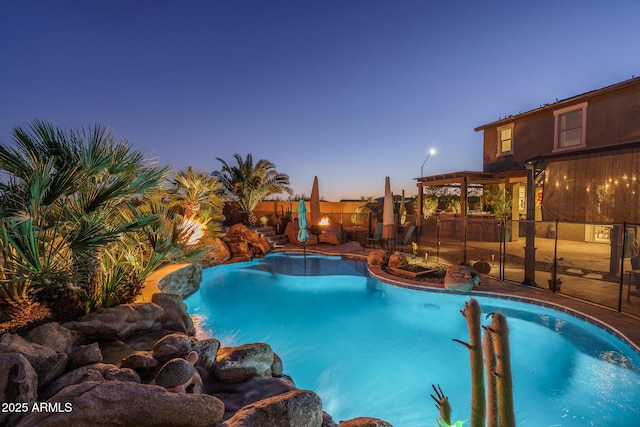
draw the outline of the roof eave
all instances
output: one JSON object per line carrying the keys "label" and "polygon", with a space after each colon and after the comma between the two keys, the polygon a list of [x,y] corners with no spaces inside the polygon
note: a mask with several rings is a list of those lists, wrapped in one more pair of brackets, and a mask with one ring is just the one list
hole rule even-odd
{"label": "roof eave", "polygon": [[506,124],[518,119],[543,112],[549,110],[555,110],[568,105],[582,102],[586,99],[640,84],[640,76],[635,76],[630,79],[601,88],[584,93],[579,95],[552,103],[544,104],[537,108],[515,115],[508,116],[502,119],[476,127],[474,130],[476,132]]}

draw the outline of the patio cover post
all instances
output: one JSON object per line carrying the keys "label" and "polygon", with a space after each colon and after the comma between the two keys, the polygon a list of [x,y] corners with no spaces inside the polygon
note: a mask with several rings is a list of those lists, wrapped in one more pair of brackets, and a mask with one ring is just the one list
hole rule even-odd
{"label": "patio cover post", "polygon": [[524,250],[525,252],[524,275],[523,284],[534,286],[536,285],[535,278],[535,268],[536,262],[535,253],[536,249],[535,244],[535,173],[537,162],[528,162],[525,166],[527,170],[526,207],[526,220],[525,229],[526,241]]}
{"label": "patio cover post", "polygon": [[468,208],[468,203],[467,199],[468,195],[468,184],[469,182],[468,177],[464,176],[460,181],[460,189],[461,193],[460,198],[460,206],[462,217],[466,220]]}

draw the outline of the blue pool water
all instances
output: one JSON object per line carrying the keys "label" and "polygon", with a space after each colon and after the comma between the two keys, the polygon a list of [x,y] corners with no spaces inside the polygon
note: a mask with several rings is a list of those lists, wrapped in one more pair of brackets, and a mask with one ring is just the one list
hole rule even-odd
{"label": "blue pool water", "polygon": [[[274,254],[253,262],[213,267],[204,271],[201,289],[186,300],[189,311],[200,320],[199,328],[228,346],[254,342],[268,342],[283,361],[286,374],[292,376],[298,388],[315,390],[322,398],[324,409],[337,421],[362,416],[376,417],[389,421],[396,427],[435,426],[438,413],[430,396],[432,383],[441,385],[453,408],[453,420],[468,420],[470,412],[470,379],[468,350],[451,339],[468,340],[467,325],[460,312],[469,296],[417,291],[391,286],[368,277],[365,263],[332,257],[307,256],[305,269],[302,257],[292,254]],[[510,332],[516,417],[518,426],[636,426],[640,419],[640,356],[622,341],[587,322],[566,314],[534,305],[494,298],[476,297],[485,312],[500,311],[507,316]]]}

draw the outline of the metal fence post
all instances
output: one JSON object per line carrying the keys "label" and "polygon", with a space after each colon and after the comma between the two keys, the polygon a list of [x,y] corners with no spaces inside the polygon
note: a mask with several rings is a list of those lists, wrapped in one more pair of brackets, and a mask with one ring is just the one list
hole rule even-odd
{"label": "metal fence post", "polygon": [[559,221],[557,218],[555,222],[556,226],[556,232],[554,238],[554,252],[553,256],[552,277],[552,292],[556,294],[557,278],[557,257],[558,235],[558,225]]}
{"label": "metal fence post", "polygon": [[440,219],[438,215],[436,218],[436,262],[439,263],[440,241]]}
{"label": "metal fence post", "polygon": [[463,215],[463,264],[467,264],[467,240],[468,224],[467,222],[468,218],[465,212]]}
{"label": "metal fence post", "polygon": [[622,237],[622,251],[620,265],[619,291],[618,312],[621,312],[622,306],[622,298],[624,282],[624,265],[625,253],[627,234],[627,225],[626,221],[623,222]]}

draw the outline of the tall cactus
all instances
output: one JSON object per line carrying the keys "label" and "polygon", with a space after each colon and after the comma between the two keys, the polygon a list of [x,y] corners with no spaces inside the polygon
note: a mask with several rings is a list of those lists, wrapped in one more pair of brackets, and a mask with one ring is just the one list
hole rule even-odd
{"label": "tall cactus", "polygon": [[497,427],[511,427],[515,426],[515,417],[513,397],[513,389],[510,357],[509,336],[509,331],[506,318],[502,313],[498,312],[492,314],[492,322],[488,330],[492,340],[495,353],[495,372],[498,418]]}
{"label": "tall cactus", "polygon": [[487,426],[497,426],[498,408],[497,410],[498,405],[496,391],[496,379],[495,372],[496,368],[495,351],[492,338],[489,331],[485,327],[485,333],[483,339],[483,349],[485,354],[487,386]]}
{"label": "tall cactus", "polygon": [[[461,313],[466,318],[470,337],[469,343],[454,339],[466,347],[470,353],[472,391],[471,414],[471,427],[485,427],[485,419],[489,427],[516,427],[515,416],[512,388],[513,389],[510,359],[509,332],[506,317],[499,312],[489,314],[492,318],[491,326],[481,327],[481,309],[477,301],[473,297],[465,305]],[[441,413],[442,418],[437,419],[440,426],[449,425],[451,409],[447,398],[440,387],[432,386],[437,396],[431,395]],[[487,379],[487,388],[485,396],[485,366]],[[482,339],[481,329],[486,330]]]}
{"label": "tall cactus", "polygon": [[467,347],[470,353],[472,392],[471,413],[471,427],[485,427],[486,402],[485,398],[484,373],[481,330],[481,308],[476,300],[473,298],[466,303],[464,309],[460,311],[467,320],[468,329],[470,338],[468,343],[457,340],[453,340],[462,344]]}

